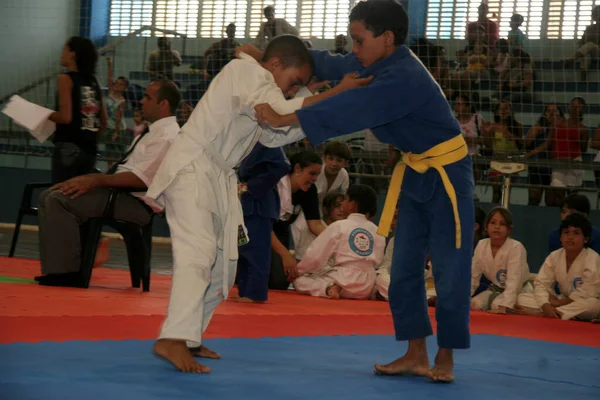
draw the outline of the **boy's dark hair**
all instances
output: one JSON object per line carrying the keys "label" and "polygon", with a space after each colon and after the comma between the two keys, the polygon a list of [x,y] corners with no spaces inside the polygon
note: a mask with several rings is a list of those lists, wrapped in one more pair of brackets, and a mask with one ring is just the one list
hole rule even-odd
{"label": "boy's dark hair", "polygon": [[487,215],[485,219],[485,226],[487,227],[494,215],[498,213],[499,214],[503,217],[505,221],[507,226],[511,229],[513,228],[513,219],[512,215],[509,210],[503,207],[494,207]]}
{"label": "boy's dark hair", "polygon": [[169,80],[160,80],[160,87],[157,93],[157,102],[161,102],[163,100],[167,100],[169,104],[171,113],[175,115],[178,107],[181,101],[181,95],[180,91],[175,83]]}
{"label": "boy's dark hair", "polygon": [[305,150],[291,155],[289,159],[291,166],[291,174],[297,164],[301,168],[305,168],[311,165],[315,164],[322,165],[323,162],[320,156],[316,153],[312,151]]}
{"label": "boy's dark hair", "polygon": [[340,193],[335,192],[331,192],[326,195],[323,200],[322,207],[324,209],[328,211],[328,212],[335,207],[336,202],[341,198],[342,200],[344,197],[344,195]]}
{"label": "boy's dark hair", "polygon": [[123,76],[119,76],[117,79],[117,81],[120,80],[124,81],[127,87],[129,86],[129,81],[127,77]]}
{"label": "boy's dark hair", "polygon": [[365,185],[359,184],[355,184],[350,187],[347,192],[348,199],[357,203],[358,207],[358,212],[362,214],[369,215],[370,218],[374,217],[377,212],[377,195],[375,191],[372,187]]}
{"label": "boy's dark hair", "polygon": [[78,36],[74,36],[68,40],[67,45],[71,51],[75,53],[75,63],[79,73],[91,75],[95,74],[95,72],[98,56],[96,47],[90,39]]}
{"label": "boy's dark hair", "polygon": [[272,6],[266,6],[263,10],[263,15],[265,16],[269,13],[273,15],[274,15],[274,7]]}
{"label": "boy's dark hair", "polygon": [[587,216],[590,212],[591,206],[589,200],[586,196],[579,194],[575,193],[566,197],[563,201],[560,208],[568,207],[568,209],[572,209]]}
{"label": "boy's dark hair", "polygon": [[306,65],[310,66],[311,69],[314,69],[314,65],[312,56],[309,50],[301,39],[292,35],[282,35],[272,39],[267,46],[262,59],[263,62],[275,57],[279,58],[284,66],[289,67],[298,67]]}
{"label": "boy's dark hair", "polygon": [[399,46],[404,44],[408,33],[409,21],[408,15],[402,5],[392,0],[369,0],[359,2],[351,11],[349,18],[349,22],[359,21],[363,22],[367,30],[371,31],[375,37],[378,37],[388,30],[394,34],[394,45]]}
{"label": "boy's dark hair", "polygon": [[350,160],[351,156],[350,148],[346,143],[339,141],[332,141],[328,142],[324,150],[324,155],[326,156],[330,155],[336,157],[338,157],[344,160]]}
{"label": "boy's dark hair", "polygon": [[[592,232],[592,226],[590,221],[583,214],[577,213],[569,214],[565,219],[561,221],[560,228],[561,235],[564,230],[570,227],[579,228],[586,239],[590,239]],[[585,245],[587,248],[587,243]]]}

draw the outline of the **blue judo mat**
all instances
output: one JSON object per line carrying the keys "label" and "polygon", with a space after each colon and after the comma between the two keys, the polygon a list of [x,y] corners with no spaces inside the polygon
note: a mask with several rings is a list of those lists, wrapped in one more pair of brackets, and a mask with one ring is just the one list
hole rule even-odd
{"label": "blue judo mat", "polygon": [[[600,348],[594,348],[488,335],[473,336],[472,350],[457,351],[455,374],[457,381],[452,384],[437,384],[420,377],[384,377],[372,375],[373,363],[386,363],[403,354],[407,345],[393,341],[392,336],[345,336],[245,339],[217,339],[206,341],[206,345],[221,353],[222,360],[203,360],[213,369],[210,375],[182,374],[151,354],[152,341],[76,341],[60,343],[16,344],[0,345],[0,400],[36,399],[76,400],[206,399],[282,400],[303,399],[389,399],[393,398],[465,400],[494,399],[600,399]],[[430,337],[429,346],[432,360],[436,341]]]}

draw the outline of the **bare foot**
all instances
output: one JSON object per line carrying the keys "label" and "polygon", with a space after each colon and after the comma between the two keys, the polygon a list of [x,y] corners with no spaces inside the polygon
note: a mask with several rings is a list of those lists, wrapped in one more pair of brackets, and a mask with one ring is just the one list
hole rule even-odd
{"label": "bare foot", "polygon": [[423,376],[427,376],[429,369],[429,363],[427,355],[413,356],[408,354],[392,362],[385,365],[374,364],[374,373],[378,375],[404,375]]}
{"label": "bare foot", "polygon": [[436,382],[449,383],[454,381],[454,377],[452,373],[453,369],[453,349],[448,349],[440,348],[436,356],[433,368],[428,371],[427,376],[432,380]]}
{"label": "bare foot", "polygon": [[336,300],[341,298],[341,288],[338,286],[334,284],[327,289],[326,293],[328,297],[332,299],[336,299]]}
{"label": "bare foot", "polygon": [[192,355],[192,356],[197,357],[213,359],[219,359],[221,358],[220,354],[219,354],[203,345],[201,345],[201,346],[193,348],[188,348],[188,349]]}
{"label": "bare foot", "polygon": [[188,349],[185,341],[170,339],[158,339],[154,345],[154,353],[158,356],[165,359],[170,362],[182,372],[191,373],[210,373],[210,368],[201,364],[196,361]]}
{"label": "bare foot", "polygon": [[241,303],[257,303],[261,304],[265,303],[265,301],[255,300],[252,299],[247,297],[240,297],[236,299],[236,300]]}

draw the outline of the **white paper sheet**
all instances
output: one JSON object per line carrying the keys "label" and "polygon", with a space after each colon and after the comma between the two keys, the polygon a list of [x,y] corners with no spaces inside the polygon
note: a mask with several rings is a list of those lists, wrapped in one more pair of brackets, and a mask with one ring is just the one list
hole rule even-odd
{"label": "white paper sheet", "polygon": [[48,120],[48,118],[54,111],[30,102],[17,95],[13,95],[2,112],[12,119],[17,124],[25,128],[41,143],[45,142],[56,130],[56,126],[54,122]]}

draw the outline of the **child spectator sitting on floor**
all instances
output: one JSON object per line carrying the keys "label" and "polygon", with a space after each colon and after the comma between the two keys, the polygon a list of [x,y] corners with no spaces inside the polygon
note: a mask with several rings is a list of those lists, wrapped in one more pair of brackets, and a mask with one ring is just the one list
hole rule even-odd
{"label": "child spectator sitting on floor", "polygon": [[527,262],[527,254],[523,244],[509,237],[513,227],[513,219],[511,214],[506,208],[497,207],[488,212],[485,225],[489,237],[478,242],[473,259],[472,274],[472,295],[480,284],[481,275],[485,276],[491,283],[488,288],[472,298],[471,303],[471,309],[475,310],[490,311],[494,313],[506,313],[507,309],[513,308],[516,303],[518,294],[524,290],[533,290],[527,283],[529,279],[529,268]]}
{"label": "child spectator sitting on floor", "polygon": [[[570,215],[576,213],[581,214],[588,219],[591,207],[589,200],[585,195],[575,193],[570,195],[565,198],[561,206],[561,221],[566,219]],[[548,255],[562,247],[561,240],[561,229],[559,228],[550,233],[548,241]],[[587,246],[600,254],[600,230],[592,226]]]}
{"label": "child spectator sitting on floor", "polygon": [[[377,235],[377,227],[371,220],[377,212],[377,195],[371,187],[364,185],[354,185],[348,191],[342,204],[343,212],[348,215],[347,219],[335,222],[327,227],[313,242],[297,267],[300,277],[294,280],[294,287],[299,292],[321,297],[356,299],[367,299],[371,297],[375,283],[376,275],[375,266],[381,262],[384,256],[385,240],[382,236]],[[328,268],[329,262],[333,258],[332,268]]]}
{"label": "child spectator sitting on floor", "polygon": [[540,316],[551,318],[589,320],[597,319],[600,313],[600,256],[594,251],[587,247],[592,231],[591,223],[585,216],[579,213],[573,213],[565,218],[560,224],[560,238],[562,247],[549,255],[538,273],[534,283],[534,293],[521,293],[518,298],[517,313]]}

